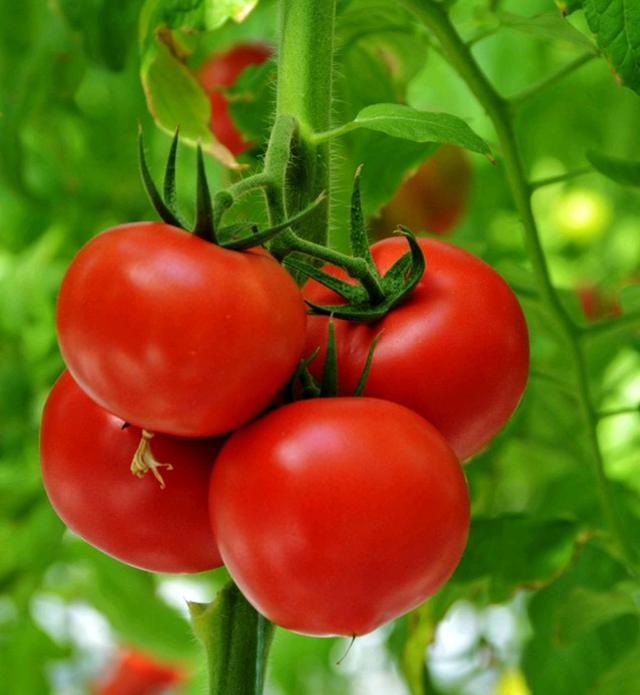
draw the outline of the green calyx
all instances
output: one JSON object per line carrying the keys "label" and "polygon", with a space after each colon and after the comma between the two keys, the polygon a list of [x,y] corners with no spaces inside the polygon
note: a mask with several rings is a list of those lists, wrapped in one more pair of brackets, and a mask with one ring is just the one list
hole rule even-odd
{"label": "green calyx", "polygon": [[[301,360],[285,390],[285,398],[287,402],[313,398],[326,398],[335,397],[339,394],[338,381],[338,362],[337,347],[335,335],[335,323],[332,315],[328,323],[328,329],[327,344],[321,380],[319,381],[310,373],[309,366],[319,353],[321,348],[316,349],[310,356]],[[352,395],[356,397],[361,396],[364,390],[377,344],[382,334],[382,330],[372,341],[357,385]]]}
{"label": "green calyx", "polygon": [[[322,193],[308,206],[288,219],[267,228],[259,229],[258,223],[250,222],[222,226],[221,222],[225,211],[234,204],[234,196],[226,190],[218,191],[212,199],[207,180],[202,149],[198,145],[196,167],[196,216],[191,230],[194,235],[227,249],[240,251],[265,244],[291,225],[299,222],[312,213],[324,200],[326,196]],[[142,131],[140,129],[138,142],[140,167],[143,185],[153,207],[164,222],[188,231],[189,227],[178,210],[176,195],[176,163],[179,134],[178,128],[174,135],[166,163],[162,195],[156,186],[146,161]],[[268,182],[259,174],[240,183],[247,191],[266,186]]]}
{"label": "green calyx", "polygon": [[400,226],[397,233],[405,237],[410,248],[383,276],[379,273],[371,255],[362,209],[359,184],[361,168],[355,174],[351,204],[350,231],[351,257],[333,252],[328,253],[300,244],[295,248],[317,259],[323,260],[341,268],[358,283],[348,282],[322,270],[313,263],[298,257],[290,256],[285,259],[285,265],[293,272],[321,283],[343,298],[346,304],[319,305],[307,300],[311,313],[329,315],[338,318],[363,322],[372,322],[380,319],[409,295],[424,274],[426,265],[423,253],[413,233],[408,228]]}

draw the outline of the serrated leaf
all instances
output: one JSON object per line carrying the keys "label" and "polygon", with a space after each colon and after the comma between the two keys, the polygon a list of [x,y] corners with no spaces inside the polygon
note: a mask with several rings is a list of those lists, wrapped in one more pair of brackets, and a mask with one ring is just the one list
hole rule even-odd
{"label": "serrated leaf", "polygon": [[597,43],[607,58],[620,83],[640,94],[640,4],[631,0],[582,0],[585,14],[590,30],[595,34]]}
{"label": "serrated leaf", "polygon": [[421,143],[433,142],[454,144],[474,152],[490,156],[491,152],[487,143],[474,132],[464,120],[450,114],[420,111],[401,104],[376,104],[366,107],[359,112],[354,121],[355,126],[377,131],[395,137]]}
{"label": "serrated leaf", "polygon": [[471,582],[485,577],[488,582],[488,589],[491,600],[500,601],[510,598],[519,588],[544,586],[566,567],[571,559],[579,529],[575,522],[562,519],[543,520],[521,515],[505,515],[494,518],[477,518],[472,521],[467,548],[461,562],[453,576],[453,582]]}
{"label": "serrated leaf", "polygon": [[640,161],[632,161],[610,156],[594,150],[589,150],[586,154],[588,160],[598,171],[617,183],[624,185],[636,186],[640,187]]}
{"label": "serrated leaf", "polygon": [[502,26],[548,41],[562,42],[583,47],[594,51],[595,47],[591,41],[556,12],[545,13],[530,17],[522,16],[507,12],[500,12],[498,16]]}

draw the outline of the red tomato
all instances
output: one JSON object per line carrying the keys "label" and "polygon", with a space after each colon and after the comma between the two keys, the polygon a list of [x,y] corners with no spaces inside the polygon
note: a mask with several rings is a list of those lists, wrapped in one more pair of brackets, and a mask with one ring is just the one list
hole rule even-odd
{"label": "red tomato", "polygon": [[248,66],[262,64],[271,56],[271,50],[263,44],[240,44],[225,52],[213,55],[201,66],[198,72],[199,79],[209,96],[211,104],[211,129],[218,141],[224,145],[235,155],[242,153],[250,146],[244,139],[233,123],[223,88],[232,86],[242,71]]}
{"label": "red tomato", "polygon": [[445,583],[459,561],[465,545],[469,520],[469,503],[464,477],[456,458],[440,434],[420,416],[397,404],[370,398],[328,398],[297,402],[273,411],[232,435],[218,457],[211,480],[210,507],[214,531],[223,560],[244,595],[261,613],[282,627],[309,635],[362,635],[414,608]]}
{"label": "red tomato", "polygon": [[141,431],[134,426],[122,429],[124,422],[92,402],[65,371],[53,387],[44,410],[41,429],[41,457],[44,485],[52,505],[66,525],[90,544],[121,561],[149,571],[177,573],[209,570],[222,564],[210,527],[207,510],[208,481],[213,463],[223,442],[222,438],[204,440],[182,439],[158,434],[152,441],[152,451],[158,462],[171,463],[173,470],[162,469],[165,489],[150,471],[138,479],[129,469],[141,437]]}
{"label": "red tomato", "polygon": [[92,689],[93,695],[152,695],[158,693],[169,693],[172,686],[176,686],[185,679],[185,674],[182,669],[160,661],[142,652],[132,649],[121,651],[115,664],[108,672]]}
{"label": "red tomato", "polygon": [[576,290],[584,316],[589,321],[595,321],[613,317],[621,314],[621,308],[615,297],[605,295],[601,289],[597,285],[589,283],[582,283],[577,286]]}
{"label": "red tomato", "polygon": [[210,436],[239,427],[264,409],[293,373],[302,352],[306,317],[300,291],[290,276],[267,252],[259,248],[244,253],[226,250],[164,223],[147,222],[118,226],[96,236],[81,249],[65,274],[58,301],[57,322],[60,348],[68,368],[85,392],[102,407],[143,428],[181,436]]}
{"label": "red tomato", "polygon": [[372,225],[373,236],[378,239],[390,236],[399,224],[403,224],[416,233],[424,231],[439,235],[446,235],[452,232],[463,214],[469,195],[471,169],[467,153],[460,148],[449,145],[443,145],[404,181],[390,202],[385,205],[378,218],[374,219]]}
{"label": "red tomato", "polygon": [[[529,359],[528,335],[525,321],[517,299],[506,283],[492,268],[476,257],[442,240],[419,239],[427,264],[426,272],[414,291],[403,303],[378,322],[367,324],[335,320],[340,392],[347,395],[355,389],[372,341],[381,332],[364,393],[405,405],[429,420],[445,437],[459,458],[463,460],[487,444],[511,416],[526,385]],[[308,322],[306,354],[320,346],[321,352],[309,367],[317,376],[321,370],[327,338],[327,316],[310,316]],[[381,272],[385,272],[408,248],[403,238],[382,240],[371,247],[374,260]],[[311,280],[302,289],[306,298],[318,304],[338,304],[336,294]]]}

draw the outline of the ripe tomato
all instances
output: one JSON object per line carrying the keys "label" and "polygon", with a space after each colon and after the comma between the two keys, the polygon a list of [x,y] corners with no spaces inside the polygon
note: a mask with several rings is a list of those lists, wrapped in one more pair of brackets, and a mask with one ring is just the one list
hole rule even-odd
{"label": "ripe tomato", "polygon": [[134,649],[128,649],[120,651],[117,661],[109,671],[92,688],[93,695],[153,695],[159,693],[170,693],[168,689],[181,683],[186,678],[183,670],[172,665],[160,661],[149,655]]}
{"label": "ripe tomato", "polygon": [[[379,322],[367,324],[335,320],[340,392],[353,394],[373,338],[381,333],[363,394],[404,404],[430,421],[445,437],[461,461],[489,442],[512,414],[526,385],[529,359],[528,335],[525,321],[517,299],[506,283],[492,268],[476,257],[441,240],[419,239],[427,264],[425,274],[409,297]],[[322,352],[309,366],[317,376],[321,371],[327,338],[327,316],[310,316],[308,322],[306,354],[320,346]],[[406,241],[395,237],[376,243],[370,248],[377,267],[384,273],[406,250]],[[304,297],[318,304],[337,304],[336,294],[313,281],[308,281],[303,288]]]}
{"label": "ripe tomato", "polygon": [[211,129],[218,141],[224,145],[235,155],[242,153],[250,146],[244,139],[233,123],[223,88],[232,86],[242,71],[248,66],[262,64],[270,57],[271,52],[267,46],[260,44],[240,44],[225,52],[213,55],[201,66],[198,72],[199,79],[209,96],[211,104]]}
{"label": "ripe tomato", "polygon": [[420,416],[397,404],[370,398],[329,398],[296,402],[273,411],[233,434],[219,455],[211,478],[210,505],[213,528],[223,560],[242,592],[257,609],[281,627],[311,635],[361,635],[419,605],[446,581],[459,561],[465,545],[469,520],[469,502],[462,468],[441,435]]}
{"label": "ripe tomato", "polygon": [[286,271],[262,248],[238,253],[204,241],[184,231],[162,223],[148,222],[118,226],[96,236],[79,251],[64,277],[58,301],[57,322],[60,348],[68,368],[85,392],[101,406],[139,427],[181,436],[209,436],[234,429],[258,414],[284,385],[299,360],[303,346],[306,315],[300,291]]}
{"label": "ripe tomato", "polygon": [[41,430],[41,460],[44,485],[52,505],[66,525],[90,544],[123,562],[151,571],[176,573],[204,571],[222,565],[210,528],[207,510],[207,493],[210,470],[224,439],[193,440],[157,435],[152,441],[153,453],[158,461],[172,464],[173,469],[163,472],[165,489],[150,471],[139,479],[132,474],[130,467],[141,437],[141,431],[135,427],[122,428],[124,421],[91,402],[65,370],[54,386],[44,408]]}
{"label": "ripe tomato", "polygon": [[385,205],[380,214],[372,223],[372,235],[377,239],[390,236],[400,223],[405,225],[415,232],[428,232],[443,236],[451,233],[463,214],[469,195],[471,169],[467,153],[460,148],[449,145],[443,145],[412,174],[405,180],[389,203]]}

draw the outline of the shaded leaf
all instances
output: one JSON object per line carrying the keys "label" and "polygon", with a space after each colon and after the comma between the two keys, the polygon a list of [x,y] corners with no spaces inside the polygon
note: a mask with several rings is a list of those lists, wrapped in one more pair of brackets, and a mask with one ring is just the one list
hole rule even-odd
{"label": "shaded leaf", "polygon": [[579,46],[595,51],[593,43],[583,34],[556,12],[545,13],[531,17],[522,16],[506,12],[500,12],[499,17],[501,24],[508,28],[532,35],[543,40],[561,42]]}
{"label": "shaded leaf", "polygon": [[[532,598],[529,613],[534,634],[524,651],[523,668],[533,693],[553,693],[557,695],[574,695],[578,693],[597,693],[596,683],[608,672],[617,667],[637,643],[640,633],[638,615],[624,614],[622,610],[605,611],[590,624],[588,618],[574,631],[563,623],[571,616],[571,602],[589,601],[593,610],[597,602],[602,610],[604,599],[594,600],[593,594],[602,593],[605,598],[617,584],[620,591],[629,578],[624,566],[591,541],[583,547],[575,564],[563,575]],[[571,641],[562,641],[559,636],[572,637]],[[628,692],[624,688],[618,692]]]}
{"label": "shaded leaf", "polygon": [[586,154],[588,160],[598,171],[617,183],[624,185],[636,186],[640,186],[640,161],[635,161],[625,160],[607,155],[590,149]]}
{"label": "shaded leaf", "polygon": [[453,576],[453,582],[470,582],[483,578],[487,581],[490,599],[494,601],[506,600],[519,588],[538,588],[553,580],[556,575],[564,570],[572,558],[579,529],[575,522],[563,519],[546,520],[522,515],[506,515],[494,518],[477,518],[472,521],[467,548],[461,562]]}

